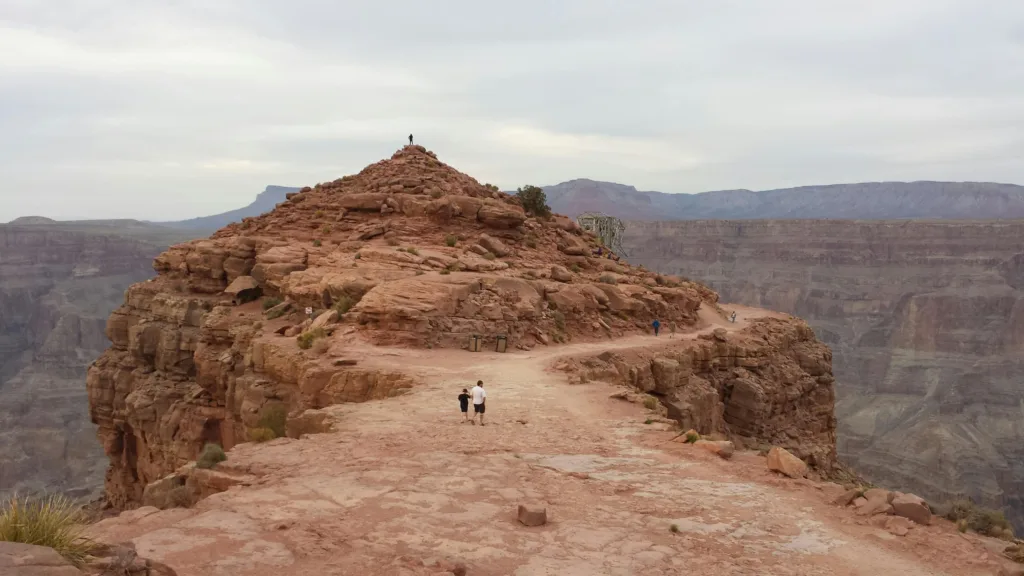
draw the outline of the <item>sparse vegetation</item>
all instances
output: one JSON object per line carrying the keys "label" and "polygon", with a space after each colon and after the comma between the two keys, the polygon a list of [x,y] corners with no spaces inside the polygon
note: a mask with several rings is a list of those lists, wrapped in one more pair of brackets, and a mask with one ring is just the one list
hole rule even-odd
{"label": "sparse vegetation", "polygon": [[484,260],[494,260],[496,257],[493,253],[489,252],[488,252],[483,255]]}
{"label": "sparse vegetation", "polygon": [[488,189],[495,192],[499,192],[500,190],[497,186],[489,183],[487,183],[483,186]]}
{"label": "sparse vegetation", "polygon": [[685,437],[685,443],[689,443],[691,444],[696,442],[700,439],[700,435],[695,432],[688,432]]}
{"label": "sparse vegetation", "polygon": [[536,186],[528,185],[518,189],[516,195],[525,211],[533,216],[542,217],[548,217],[551,213],[550,207],[546,204],[546,195],[542,189]]}
{"label": "sparse vegetation", "polygon": [[321,327],[316,329],[307,331],[301,334],[296,337],[299,348],[303,350],[307,350],[311,348],[314,342],[318,339],[326,336],[326,332]]}
{"label": "sparse vegetation", "polygon": [[278,438],[274,431],[269,428],[261,427],[250,429],[248,434],[249,440],[258,443],[266,442]]}
{"label": "sparse vegetation", "polygon": [[414,247],[410,247],[406,249],[406,252],[413,255],[419,255],[419,250]]}
{"label": "sparse vegetation", "polygon": [[567,340],[566,336],[563,333],[559,332],[553,335],[552,338],[555,342],[561,344],[566,342]]}
{"label": "sparse vegetation", "polygon": [[357,252],[354,256],[354,259],[358,260],[361,259],[361,254]]}
{"label": "sparse vegetation", "polygon": [[532,237],[527,237],[525,241],[526,246],[532,249],[536,249],[538,245],[537,239],[536,238],[531,236]]}
{"label": "sparse vegetation", "polygon": [[457,236],[453,235],[447,235],[445,238],[445,242],[448,247],[455,247],[457,243],[458,239]]}
{"label": "sparse vegetation", "polygon": [[202,469],[212,469],[218,464],[228,459],[223,449],[219,444],[213,443],[208,443],[203,448],[196,462],[196,467]]}
{"label": "sparse vegetation", "polygon": [[949,504],[944,516],[949,520],[957,523],[958,529],[962,532],[969,529],[983,535],[1000,538],[1013,538],[1013,528],[1002,511],[976,506],[971,500],[957,500]]}
{"label": "sparse vegetation", "polygon": [[258,421],[258,427],[270,430],[274,434],[274,438],[286,436],[287,410],[282,404],[273,404],[264,408]]}
{"label": "sparse vegetation", "polygon": [[565,321],[566,323],[565,315],[560,311],[556,310],[553,316],[556,328],[560,331],[564,331],[566,326]]}
{"label": "sparse vegetation", "polygon": [[325,213],[322,209],[319,209],[314,212],[314,217],[316,218],[320,218],[324,217]]}
{"label": "sparse vegetation", "polygon": [[173,508],[190,508],[193,504],[193,499],[191,491],[185,486],[178,486],[169,491],[166,496],[166,507]]}
{"label": "sparse vegetation", "polygon": [[577,273],[581,272],[581,268],[578,263],[574,263],[570,266],[570,270],[575,273]]}
{"label": "sparse vegetation", "polygon": [[340,314],[345,314],[354,306],[359,302],[360,298],[351,296],[347,293],[343,293],[334,303],[333,308],[335,310]]}
{"label": "sparse vegetation", "polygon": [[312,244],[315,247],[321,247],[322,245],[322,241],[319,239],[315,239]]}
{"label": "sparse vegetation", "polygon": [[666,279],[661,275],[657,275],[656,274],[655,279],[656,284],[660,286],[665,284],[666,283]]}
{"label": "sparse vegetation", "polygon": [[657,399],[649,395],[644,398],[643,406],[649,410],[654,410],[658,407],[658,403]]}
{"label": "sparse vegetation", "polygon": [[321,228],[321,233],[326,235],[331,233],[332,229],[331,225],[329,224],[324,224]]}
{"label": "sparse vegetation", "polygon": [[599,281],[603,283],[613,285],[617,284],[617,279],[613,276],[609,274],[605,274],[600,276]]}
{"label": "sparse vegetation", "polygon": [[0,541],[14,542],[48,547],[53,549],[74,565],[81,567],[87,556],[97,547],[94,542],[82,536],[81,528],[86,519],[84,512],[74,501],[62,495],[54,495],[38,498],[12,495],[0,504]]}
{"label": "sparse vegetation", "polygon": [[451,273],[449,269],[446,268],[446,269],[441,270],[440,273],[442,275],[448,275]]}
{"label": "sparse vegetation", "polygon": [[262,310],[266,311],[282,303],[281,299],[273,297],[268,297],[263,300],[262,305]]}
{"label": "sparse vegetation", "polygon": [[648,425],[653,423],[654,422],[651,418],[647,418],[644,423],[644,424]]}
{"label": "sparse vegetation", "polygon": [[678,525],[673,523],[670,527],[670,532],[675,533],[679,533],[680,529]]}
{"label": "sparse vegetation", "polygon": [[272,320],[280,317],[287,313],[291,309],[291,305],[290,305],[280,307],[280,308],[268,310],[267,314],[267,318]]}

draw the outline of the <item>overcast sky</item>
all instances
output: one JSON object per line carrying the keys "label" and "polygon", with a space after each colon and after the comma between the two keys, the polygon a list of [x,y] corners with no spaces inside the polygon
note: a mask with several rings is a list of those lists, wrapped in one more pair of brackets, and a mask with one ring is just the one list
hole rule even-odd
{"label": "overcast sky", "polygon": [[882,180],[974,180],[1024,183],[1024,0],[519,0],[513,3],[478,0],[1,0],[0,13],[0,222],[31,213],[53,217],[175,219],[218,212],[246,204],[268,184],[303,186],[349,174],[394,152],[410,132],[443,160],[479,179],[508,189],[528,183],[544,185],[581,177],[632,184],[641,189],[680,192]]}

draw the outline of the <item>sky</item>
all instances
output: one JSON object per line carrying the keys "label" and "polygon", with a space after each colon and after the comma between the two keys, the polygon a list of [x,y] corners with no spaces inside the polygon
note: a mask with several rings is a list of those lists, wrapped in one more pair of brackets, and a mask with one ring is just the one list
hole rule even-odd
{"label": "sky", "polygon": [[645,190],[686,193],[741,188],[758,190],[804,185],[887,180],[973,180],[1024,184],[1024,3],[1019,0],[524,0],[500,3],[477,0],[289,0],[3,0],[0,4],[0,223],[16,217],[182,219],[245,206],[267,185],[304,186],[335,179],[393,154],[411,133],[446,163],[505,190],[581,178],[621,182]]}

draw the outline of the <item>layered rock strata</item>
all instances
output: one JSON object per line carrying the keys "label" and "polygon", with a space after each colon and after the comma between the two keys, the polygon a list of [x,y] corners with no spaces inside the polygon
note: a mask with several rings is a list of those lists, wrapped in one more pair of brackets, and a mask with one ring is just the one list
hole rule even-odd
{"label": "layered rock strata", "polygon": [[704,282],[716,289],[726,301],[780,310],[805,318],[835,354],[839,457],[859,473],[878,484],[920,495],[934,503],[967,496],[983,506],[1005,508],[1020,532],[1024,530],[1024,424],[1021,409],[1024,329],[1024,221],[951,222],[805,221],[745,221],[635,222],[627,224],[624,242],[634,261],[667,273],[675,273]]}

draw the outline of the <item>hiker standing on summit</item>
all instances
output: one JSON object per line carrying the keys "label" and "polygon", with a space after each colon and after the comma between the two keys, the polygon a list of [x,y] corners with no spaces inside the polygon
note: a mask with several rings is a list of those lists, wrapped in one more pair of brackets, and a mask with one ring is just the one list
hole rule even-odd
{"label": "hiker standing on summit", "polygon": [[413,145],[413,136],[411,133],[408,138],[409,138],[409,145]]}

